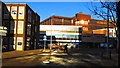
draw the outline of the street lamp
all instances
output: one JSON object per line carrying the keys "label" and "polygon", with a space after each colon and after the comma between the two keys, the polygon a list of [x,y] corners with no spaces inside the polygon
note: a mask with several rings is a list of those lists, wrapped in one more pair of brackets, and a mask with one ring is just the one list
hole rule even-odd
{"label": "street lamp", "polygon": [[50,44],[50,51],[51,53],[52,45],[52,27],[53,21],[53,17],[55,13],[52,13],[51,22],[51,34],[50,41],[51,39]]}

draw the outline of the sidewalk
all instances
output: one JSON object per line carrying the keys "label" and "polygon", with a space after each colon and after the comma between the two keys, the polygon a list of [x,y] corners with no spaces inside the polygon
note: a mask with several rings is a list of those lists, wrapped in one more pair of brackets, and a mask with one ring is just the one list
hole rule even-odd
{"label": "sidewalk", "polygon": [[2,59],[10,59],[14,58],[27,56],[39,54],[45,52],[49,52],[51,50],[47,49],[44,51],[42,50],[44,49],[35,49],[37,50],[33,50],[21,51],[15,51],[3,52],[2,55]]}

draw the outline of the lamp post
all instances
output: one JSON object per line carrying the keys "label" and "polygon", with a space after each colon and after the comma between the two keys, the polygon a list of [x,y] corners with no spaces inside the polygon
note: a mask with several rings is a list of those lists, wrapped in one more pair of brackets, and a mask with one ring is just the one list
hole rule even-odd
{"label": "lamp post", "polygon": [[109,45],[109,6],[108,4],[107,13],[107,55],[108,57]]}

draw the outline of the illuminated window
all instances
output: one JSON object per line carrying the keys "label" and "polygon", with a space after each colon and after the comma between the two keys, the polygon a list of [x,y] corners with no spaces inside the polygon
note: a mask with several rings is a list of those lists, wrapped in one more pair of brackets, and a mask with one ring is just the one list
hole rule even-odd
{"label": "illuminated window", "polygon": [[11,14],[13,19],[16,19],[17,15],[17,6],[12,6],[11,9]]}

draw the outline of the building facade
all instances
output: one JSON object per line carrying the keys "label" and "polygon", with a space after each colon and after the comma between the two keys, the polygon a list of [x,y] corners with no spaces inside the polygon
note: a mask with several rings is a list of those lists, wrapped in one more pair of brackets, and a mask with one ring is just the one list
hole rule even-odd
{"label": "building facade", "polygon": [[[44,45],[44,42],[48,42],[46,43],[47,45],[50,44],[51,38],[52,36],[52,43],[58,45],[64,45],[69,44],[69,45],[74,43],[79,44],[79,42],[81,42],[80,38],[81,40],[81,34],[80,29],[81,31],[82,26],[78,26],[64,25],[40,25],[40,44],[43,45]],[[45,41],[43,37],[46,36],[47,36],[47,40]]]}
{"label": "building facade", "polygon": [[[62,33],[63,35],[66,33],[63,33],[68,31],[67,30],[70,30],[71,32],[68,33],[71,33],[71,36],[68,36],[71,37],[72,37],[72,34],[73,36],[75,32],[77,36],[76,35],[77,40],[79,40],[78,42],[88,42],[99,43],[97,42],[101,43],[105,43],[105,36],[107,36],[107,30],[102,30],[105,29],[108,27],[107,25],[107,21],[105,20],[103,20],[91,19],[91,15],[82,14],[82,12],[75,14],[75,16],[73,17],[66,17],[56,16],[52,16],[46,19],[40,23],[41,25],[39,26],[44,26],[44,27],[41,27],[40,28],[40,32],[42,31],[46,32],[46,36],[48,33],[52,34],[50,32],[47,31],[51,30],[51,25],[53,30],[54,29],[53,31],[59,31],[58,34],[60,34]],[[92,37],[90,38],[94,37],[98,37],[99,34],[99,37],[102,37],[100,38],[96,38],[93,40],[97,39],[96,42],[92,40],[86,40],[86,41],[84,40],[89,38],[87,37],[85,37],[83,40],[83,36],[85,36],[85,35],[88,36]],[[72,26],[75,28],[69,28],[59,27],[62,26]],[[114,27],[112,23],[112,22],[109,24],[109,28],[114,28]],[[61,35],[62,36],[58,39],[61,40],[59,39],[64,39],[62,38],[69,40],[70,39],[67,39],[67,37],[65,38],[64,37],[64,36]],[[45,31],[45,28],[46,26],[46,28],[50,29],[48,30],[46,29]],[[78,41],[76,41],[72,42],[75,43]],[[52,35],[53,34],[57,34],[53,32]],[[66,29],[65,31],[63,32],[64,29]],[[57,38],[57,36],[55,35],[54,36]],[[76,27],[80,27],[80,31],[79,28]],[[72,29],[74,32],[73,34]],[[42,41],[42,40],[43,39],[39,40]],[[65,40],[62,41],[65,42]],[[42,28],[43,28],[44,28],[43,30]],[[60,35],[57,35],[59,36],[60,36]],[[48,26],[50,27],[47,27]]]}
{"label": "building facade", "polygon": [[7,32],[6,36],[3,37],[3,46],[6,47],[7,50],[19,50],[21,51],[31,49],[36,49],[38,45],[39,40],[38,36],[39,38],[39,26],[40,16],[35,12],[26,4],[21,4],[13,3],[15,4],[10,3],[6,3],[4,4],[3,5],[3,9],[2,7],[3,12],[1,13],[3,13],[2,18],[3,16],[2,22],[2,26],[6,27],[7,28]]}

